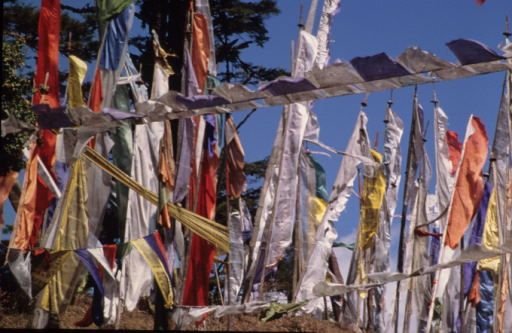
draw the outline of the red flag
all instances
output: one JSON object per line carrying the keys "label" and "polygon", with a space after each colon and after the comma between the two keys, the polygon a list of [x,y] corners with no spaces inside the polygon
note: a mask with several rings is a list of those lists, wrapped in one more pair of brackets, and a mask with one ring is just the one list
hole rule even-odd
{"label": "red flag", "polygon": [[463,154],[456,181],[452,199],[445,243],[453,249],[457,247],[473,216],[483,195],[484,183],[481,175],[482,169],[485,163],[488,150],[488,139],[484,125],[479,118],[471,116],[463,149]]}
{"label": "red flag", "polygon": [[[182,304],[187,305],[203,306],[208,304],[209,278],[215,255],[215,247],[205,240],[194,234],[193,233],[190,248],[190,255],[187,267],[187,271]],[[203,160],[199,182],[198,200],[196,213],[209,218],[213,219],[215,215],[217,175],[216,174],[218,159],[216,155],[209,157],[206,150],[203,155]]]}
{"label": "red flag", "polygon": [[[42,88],[36,90],[33,101],[33,105],[40,104],[49,104],[51,108],[57,108],[59,105],[59,76],[58,72],[59,52],[60,26],[61,9],[59,0],[42,0],[38,26],[38,46],[37,63],[35,79],[36,88]],[[41,92],[47,92],[43,95]]]}
{"label": "red flag", "polygon": [[102,95],[101,74],[99,69],[97,69],[94,77],[94,81],[91,88],[92,89],[89,101],[88,100],[89,106],[89,108],[94,112],[101,112]]}
{"label": "red flag", "polygon": [[[55,162],[55,153],[56,135],[50,130],[39,130],[38,135],[38,142],[28,162],[25,177],[31,181],[25,182],[23,198],[18,211],[19,216],[16,229],[22,233],[15,233],[15,247],[26,249],[37,244],[41,226],[43,222],[45,212],[54,196],[48,187],[37,174],[37,157],[39,157],[54,179],[53,167]],[[36,90],[33,97],[33,104],[47,104],[52,108],[57,108],[59,104],[59,78],[58,69],[61,7],[59,0],[42,0],[38,25],[38,42],[37,61],[35,79],[35,86]]]}
{"label": "red flag", "polygon": [[[215,215],[218,157],[214,135],[216,128],[214,121],[209,124],[206,120],[204,137],[198,132],[200,120],[196,117],[195,121],[194,146],[200,144],[208,148],[203,150],[200,166],[196,165],[195,151],[192,158],[192,171],[190,179],[189,202],[189,207],[202,216],[213,219]],[[199,306],[208,304],[209,278],[215,255],[215,247],[211,244],[194,234],[191,241],[182,304]],[[192,64],[200,91],[204,93],[208,71],[208,65],[210,49],[208,30],[208,23],[204,15],[194,12],[192,27],[192,41],[191,52]],[[199,170],[199,179],[196,179]]]}
{"label": "red flag", "polygon": [[[59,75],[58,71],[59,55],[60,24],[61,10],[59,0],[42,0],[38,26],[38,50],[35,83],[37,88],[33,100],[33,104],[49,104],[50,108],[56,108],[60,105],[59,100]],[[37,243],[40,237],[39,233],[44,219],[44,214],[54,196],[40,177],[37,177],[35,211],[33,223],[33,231],[30,238],[30,245],[33,246]],[[50,130],[39,130],[39,142],[34,151],[34,152],[41,160],[52,176],[55,180],[53,169],[55,162],[55,155],[56,135]]]}

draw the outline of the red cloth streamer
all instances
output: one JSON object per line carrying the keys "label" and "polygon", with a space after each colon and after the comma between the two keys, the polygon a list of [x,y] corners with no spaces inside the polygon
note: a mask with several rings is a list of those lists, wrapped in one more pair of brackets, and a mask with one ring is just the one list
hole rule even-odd
{"label": "red cloth streamer", "polygon": [[99,69],[97,69],[95,75],[93,84],[91,88],[92,89],[91,94],[89,101],[89,108],[94,112],[101,112],[102,94],[101,73]]}
{"label": "red cloth streamer", "polygon": [[[187,272],[184,289],[182,305],[203,306],[208,305],[209,279],[210,273],[215,255],[215,247],[207,241],[194,234],[192,238],[190,249],[190,255],[187,267]],[[197,213],[208,218],[213,219],[215,215],[216,197],[216,174],[218,159],[216,155],[209,157],[207,152],[205,151],[203,159],[202,168],[200,178],[200,187],[198,192]]]}
{"label": "red cloth streamer", "polygon": [[[57,108],[59,104],[59,75],[58,71],[61,10],[59,0],[42,0],[38,25],[38,42],[37,61],[35,79],[35,86],[36,90],[33,97],[33,104],[47,104],[52,108]],[[44,218],[44,214],[54,196],[48,187],[38,175],[37,174],[37,167],[28,168],[25,177],[38,180],[36,186],[24,187],[25,197],[32,202],[25,202],[21,209],[35,207],[34,211],[21,212],[19,223],[22,229],[29,230],[30,234],[23,235],[25,245],[23,249],[36,246],[40,236],[40,231]],[[39,141],[32,153],[31,161],[38,156],[55,180],[54,172],[56,135],[51,130],[40,130],[38,133]]]}

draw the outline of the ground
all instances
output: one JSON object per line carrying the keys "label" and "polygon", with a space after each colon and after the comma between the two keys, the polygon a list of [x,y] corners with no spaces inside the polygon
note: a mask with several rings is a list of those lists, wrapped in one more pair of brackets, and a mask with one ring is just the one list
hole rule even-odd
{"label": "ground", "polygon": [[[185,330],[208,331],[283,332],[320,332],[324,333],[345,332],[350,332],[350,330],[343,330],[341,326],[335,322],[324,320],[318,320],[310,316],[286,316],[267,322],[262,322],[257,314],[253,315],[234,315],[229,318],[225,317],[219,319],[208,318],[201,324],[197,326],[193,324],[184,328]],[[27,300],[23,299],[23,295],[3,292],[0,296],[0,329],[11,328],[21,329],[30,327],[31,313],[31,307]],[[123,313],[120,329],[125,330],[153,330],[153,317],[150,310],[145,306],[141,305],[136,311]],[[68,308],[64,314],[60,323],[60,328],[67,329],[79,329],[74,323],[82,319],[91,302],[91,297],[81,293]],[[93,323],[88,329],[98,329]],[[174,323],[170,323],[171,330]]]}

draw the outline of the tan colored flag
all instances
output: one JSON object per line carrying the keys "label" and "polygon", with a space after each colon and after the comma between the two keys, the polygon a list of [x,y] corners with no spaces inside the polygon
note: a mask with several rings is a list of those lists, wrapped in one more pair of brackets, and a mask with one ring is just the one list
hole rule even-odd
{"label": "tan colored flag", "polygon": [[239,198],[245,187],[246,179],[244,172],[244,151],[233,120],[230,116],[226,121],[225,136],[226,134],[226,180],[228,195],[231,198]]}

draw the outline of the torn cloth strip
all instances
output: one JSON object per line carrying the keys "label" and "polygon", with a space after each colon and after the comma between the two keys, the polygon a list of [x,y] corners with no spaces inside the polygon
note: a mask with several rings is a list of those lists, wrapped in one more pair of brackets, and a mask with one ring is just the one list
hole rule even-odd
{"label": "torn cloth strip", "polygon": [[[291,242],[295,220],[295,215],[297,195],[297,170],[299,166],[299,158],[300,150],[310,118],[310,114],[307,103],[286,105],[278,125],[270,158],[267,166],[262,190],[255,218],[255,230],[251,242],[252,255],[250,268],[245,280],[246,285],[246,299],[250,294],[250,281],[261,281],[261,272],[266,263],[273,264],[280,260],[285,249]],[[316,55],[317,47],[316,38],[305,31],[301,31],[299,38],[299,44],[295,61],[293,74],[300,76],[313,66]],[[272,253],[267,260],[267,251]]]}
{"label": "torn cloth strip", "polygon": [[[457,133],[449,130],[447,126],[448,118],[442,108],[435,104],[434,113],[435,158],[436,164],[436,183],[435,191],[437,198],[437,210],[439,215],[443,211],[447,210],[450,200],[451,193],[455,182],[455,174],[460,161],[462,146],[458,139]],[[434,238],[431,241],[431,264],[437,264],[440,252],[441,240]],[[438,221],[434,223],[433,232],[440,232],[441,226],[445,228],[448,217],[445,213]]]}
{"label": "torn cloth strip", "polygon": [[266,253],[265,266],[270,267],[275,266],[284,256],[286,248],[291,244],[295,220],[297,189],[297,184],[298,180],[297,173],[300,153],[307,123],[310,116],[308,107],[304,104],[300,104],[296,103],[291,105],[284,110],[285,127],[279,135],[283,135],[283,149],[281,152],[281,159],[279,167],[279,178],[276,185],[273,211],[268,222],[271,231],[270,236],[268,247],[268,253]]}
{"label": "torn cloth strip", "polygon": [[332,22],[334,17],[339,10],[341,4],[341,0],[328,0],[324,2],[323,10],[320,19],[317,33],[318,47],[318,55],[316,61],[317,64],[320,69],[324,68],[329,62],[329,43],[330,31],[332,26]]}
{"label": "torn cloth strip", "polygon": [[[131,177],[145,188],[154,193],[158,192],[158,180],[156,177],[158,165],[158,150],[159,138],[151,129],[148,124],[142,124],[135,127],[134,136],[133,159],[131,162]],[[140,297],[149,295],[150,289],[152,285],[152,280],[149,267],[142,256],[136,251],[130,251],[123,258],[120,293],[125,306],[130,311],[134,310]],[[141,197],[137,192],[130,190],[128,194],[128,208],[126,214],[126,219],[123,238],[126,241],[146,236],[154,230],[156,226],[156,218],[157,208],[150,202]]]}
{"label": "torn cloth strip", "polygon": [[[361,159],[354,156],[367,156],[369,153],[369,144],[367,130],[366,131],[367,118],[365,112],[360,112],[357,117],[356,124],[346,149],[345,150],[346,154],[343,158],[331,193],[329,199],[329,204],[323,217],[322,222],[317,231],[315,246],[310,257],[307,262],[306,271],[299,285],[296,301],[301,301],[313,299],[313,287],[318,283],[325,280],[326,273],[327,273],[328,259],[331,254],[333,242],[337,239],[336,229],[334,224],[344,210],[351,194],[353,190],[355,180],[357,176],[357,168],[361,163]],[[307,313],[323,311],[323,303],[319,298],[308,303],[304,308]]]}
{"label": "torn cloth strip", "polygon": [[[275,188],[274,208],[267,223],[268,229],[264,241],[269,251],[262,254],[265,267],[273,267],[284,257],[286,249],[292,244],[293,231],[296,219],[296,210],[297,194],[299,159],[305,136],[312,117],[309,102],[294,103],[285,107],[282,115],[284,128],[280,127],[276,135],[283,136],[283,148],[279,151],[280,157],[278,168],[278,177]],[[299,36],[297,55],[294,66],[293,76],[298,77],[311,70],[316,59],[318,44],[315,36],[314,36],[301,29]]]}
{"label": "torn cloth strip", "polygon": [[[391,243],[391,227],[396,210],[398,193],[401,177],[401,163],[402,157],[400,151],[400,143],[402,138],[404,127],[403,121],[393,112],[390,105],[386,110],[384,140],[384,152],[383,157],[384,173],[386,177],[386,187],[384,199],[384,203],[381,208],[379,216],[380,220],[373,253],[373,262],[369,272],[387,272],[390,268],[390,261],[389,254]],[[387,286],[377,287],[370,295],[375,306],[370,314],[370,322],[373,327],[387,329],[392,309],[384,303],[383,298],[386,293]]]}

